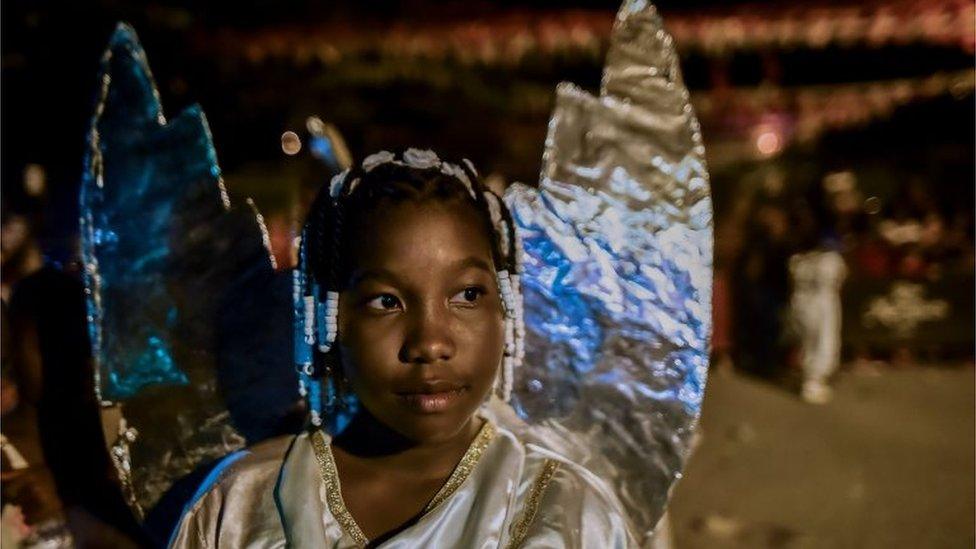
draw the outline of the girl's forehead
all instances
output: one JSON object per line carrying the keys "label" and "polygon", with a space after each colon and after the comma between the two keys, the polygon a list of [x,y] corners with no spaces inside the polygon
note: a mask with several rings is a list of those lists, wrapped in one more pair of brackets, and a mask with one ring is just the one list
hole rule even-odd
{"label": "girl's forehead", "polygon": [[461,230],[464,236],[479,240],[494,238],[484,215],[473,205],[461,200],[441,200],[428,198],[421,200],[408,200],[396,202],[385,202],[368,212],[362,218],[361,229],[374,236],[385,237],[406,232],[414,233],[437,232],[448,230]]}
{"label": "girl's forehead", "polygon": [[386,264],[438,266],[452,264],[469,257],[481,258],[491,266],[491,240],[493,236],[483,216],[472,206],[456,201],[423,200],[392,203],[376,209],[358,223],[355,233],[349,235],[356,251],[353,258],[354,268],[368,266],[381,266]]}

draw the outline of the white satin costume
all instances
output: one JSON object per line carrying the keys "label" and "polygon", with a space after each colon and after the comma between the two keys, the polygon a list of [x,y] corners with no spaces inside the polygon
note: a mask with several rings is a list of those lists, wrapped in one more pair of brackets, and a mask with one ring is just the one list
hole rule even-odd
{"label": "white satin costume", "polygon": [[[539,446],[521,443],[510,431],[487,421],[447,481],[415,523],[378,546],[385,548],[484,548],[507,547],[588,548],[621,548],[635,546],[616,496],[594,474]],[[228,467],[211,489],[186,512],[171,545],[180,548],[248,547],[347,548],[364,547],[368,542],[343,504],[339,483],[327,436],[319,432],[269,440],[250,449],[245,456]]]}

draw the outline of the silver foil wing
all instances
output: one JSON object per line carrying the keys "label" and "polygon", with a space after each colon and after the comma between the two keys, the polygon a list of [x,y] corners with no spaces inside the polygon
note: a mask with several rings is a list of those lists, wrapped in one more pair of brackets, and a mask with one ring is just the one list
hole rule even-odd
{"label": "silver foil wing", "polygon": [[204,470],[231,451],[276,433],[298,398],[291,360],[290,276],[275,272],[261,217],[249,202],[233,205],[225,192],[208,125],[202,111],[194,105],[167,122],[143,50],[132,28],[120,23],[102,60],[101,87],[92,121],[80,199],[82,245],[90,329],[98,395],[104,405],[120,406],[126,425],[112,454],[133,509],[152,518],[152,510],[168,491],[173,507],[179,508],[184,497],[170,489],[186,476],[182,492],[192,493],[200,480],[186,475]]}
{"label": "silver foil wing", "polygon": [[517,417],[497,411],[498,420],[526,437],[563,453],[609,482],[629,516],[635,537],[646,544],[664,510],[674,481],[680,478],[702,402],[709,357],[712,267],[712,209],[701,135],[676,63],[678,59],[653,5],[631,0],[618,13],[599,98],[568,84],[560,84],[549,127],[538,190],[517,183],[505,193],[523,243],[526,358],[516,377],[511,405]]}

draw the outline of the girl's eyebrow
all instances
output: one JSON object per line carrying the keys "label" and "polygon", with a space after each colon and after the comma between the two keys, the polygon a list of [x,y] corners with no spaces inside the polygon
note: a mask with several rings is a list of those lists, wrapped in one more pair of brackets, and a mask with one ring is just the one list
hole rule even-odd
{"label": "girl's eyebrow", "polygon": [[381,267],[362,270],[356,270],[351,277],[350,281],[350,285],[354,286],[368,279],[378,279],[395,282],[399,279],[394,272]]}
{"label": "girl's eyebrow", "polygon": [[469,268],[474,268],[486,271],[490,274],[494,273],[493,268],[482,258],[475,256],[470,256],[454,263],[453,268],[456,270],[461,270]]}

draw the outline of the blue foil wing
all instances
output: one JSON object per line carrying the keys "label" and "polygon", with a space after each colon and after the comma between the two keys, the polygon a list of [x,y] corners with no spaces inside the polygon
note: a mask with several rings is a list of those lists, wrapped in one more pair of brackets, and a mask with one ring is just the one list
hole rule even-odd
{"label": "blue foil wing", "polygon": [[526,359],[517,373],[512,405],[519,418],[501,419],[525,435],[562,452],[609,482],[630,517],[635,535],[646,544],[664,510],[672,483],[680,477],[701,405],[708,365],[711,322],[712,210],[702,139],[679,71],[677,54],[652,4],[633,0],[624,3],[616,20],[600,97],[593,96],[570,84],[560,84],[549,128],[538,189],[516,184],[505,194],[523,241]]}
{"label": "blue foil wing", "polygon": [[233,206],[224,188],[208,125],[199,106],[191,106],[167,123],[145,56],[134,30],[120,23],[102,60],[101,85],[92,122],[80,197],[83,258],[97,390],[104,405],[119,404],[128,424],[139,433],[116,448],[119,469],[134,506],[149,511],[177,479],[255,440],[276,434],[298,400],[296,377],[290,363],[290,290],[288,273],[276,274],[261,217],[249,202]]}

